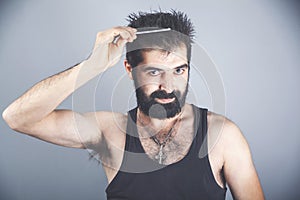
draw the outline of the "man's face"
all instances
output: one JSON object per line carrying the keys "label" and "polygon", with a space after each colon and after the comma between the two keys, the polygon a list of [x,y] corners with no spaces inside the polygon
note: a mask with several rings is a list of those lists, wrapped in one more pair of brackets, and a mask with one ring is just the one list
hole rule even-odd
{"label": "man's face", "polygon": [[140,110],[145,114],[151,117],[161,119],[169,118],[173,117],[180,112],[182,107],[185,103],[188,87],[189,72],[187,59],[186,48],[182,46],[171,53],[159,50],[152,50],[143,52],[144,61],[134,68],[133,76],[136,89],[137,104]]}

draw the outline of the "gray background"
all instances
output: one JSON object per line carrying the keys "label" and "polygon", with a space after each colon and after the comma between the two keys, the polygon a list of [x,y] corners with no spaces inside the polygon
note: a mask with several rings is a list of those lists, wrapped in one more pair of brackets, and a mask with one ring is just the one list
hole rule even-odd
{"label": "gray background", "polygon": [[[230,1],[170,1],[101,1],[91,0],[79,1],[63,0],[35,1],[31,0],[23,1],[2,0],[0,6],[0,60],[1,74],[0,83],[1,97],[0,110],[4,111],[5,107],[35,83],[45,78],[81,61],[89,55],[97,32],[113,26],[126,25],[125,17],[131,12],[155,10],[159,8],[163,10],[178,9],[187,13],[195,24],[198,43],[204,46],[216,64],[224,82],[226,97],[226,115],[238,124],[250,144],[255,164],[267,199],[298,199],[300,195],[299,151],[300,129],[299,117],[300,109],[299,78],[300,32],[299,13],[300,7],[298,1]],[[9,129],[2,119],[0,122],[0,200],[71,199],[105,199],[106,180],[101,168],[95,161],[89,161],[87,151],[60,147],[17,133]],[[97,103],[97,108],[110,108],[109,98]],[[72,108],[72,99],[68,98],[60,107],[65,108]],[[122,67],[118,65],[113,72],[124,74]],[[230,192],[227,198],[231,199]]]}

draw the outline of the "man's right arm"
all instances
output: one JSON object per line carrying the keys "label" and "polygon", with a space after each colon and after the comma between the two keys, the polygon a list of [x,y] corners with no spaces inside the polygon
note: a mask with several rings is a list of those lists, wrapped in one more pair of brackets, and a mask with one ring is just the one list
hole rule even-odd
{"label": "man's right arm", "polygon": [[[93,119],[93,113],[82,114],[69,110],[56,110],[58,105],[78,88],[97,75],[113,65],[119,60],[126,43],[135,40],[135,29],[127,27],[118,27],[102,32],[98,33],[93,51],[90,57],[81,63],[67,70],[47,78],[36,84],[6,108],[3,113],[3,118],[11,128],[19,132],[25,133],[31,136],[56,144],[69,147],[84,148],[83,144],[92,143],[98,143],[101,138],[101,130]],[[121,36],[116,44],[112,43],[113,39],[117,35]],[[85,136],[79,137],[78,132],[84,130]]]}

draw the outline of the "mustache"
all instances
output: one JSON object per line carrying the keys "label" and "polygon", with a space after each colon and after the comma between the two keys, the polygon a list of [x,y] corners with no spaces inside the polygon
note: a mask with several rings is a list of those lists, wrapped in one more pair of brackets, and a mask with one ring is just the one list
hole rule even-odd
{"label": "mustache", "polygon": [[174,94],[177,92],[174,91],[170,93],[165,92],[167,91],[162,90],[158,90],[154,92],[149,96],[154,99],[155,98],[163,99],[170,98],[177,98],[178,94]]}

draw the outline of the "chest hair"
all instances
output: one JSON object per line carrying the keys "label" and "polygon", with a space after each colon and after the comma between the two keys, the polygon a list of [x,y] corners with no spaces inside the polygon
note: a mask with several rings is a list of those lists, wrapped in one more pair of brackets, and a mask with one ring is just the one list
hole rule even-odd
{"label": "chest hair", "polygon": [[[193,130],[189,129],[184,129],[186,130],[181,129],[181,130],[177,132],[175,136],[171,137],[170,139],[166,144],[163,149],[163,152],[166,157],[166,158],[163,163],[163,164],[168,165],[179,161],[183,159],[187,154],[194,138],[194,135]],[[153,159],[151,160],[156,160],[155,157],[158,153],[160,149],[160,146],[154,142],[151,138],[140,138],[141,143],[145,151],[149,158]]]}

